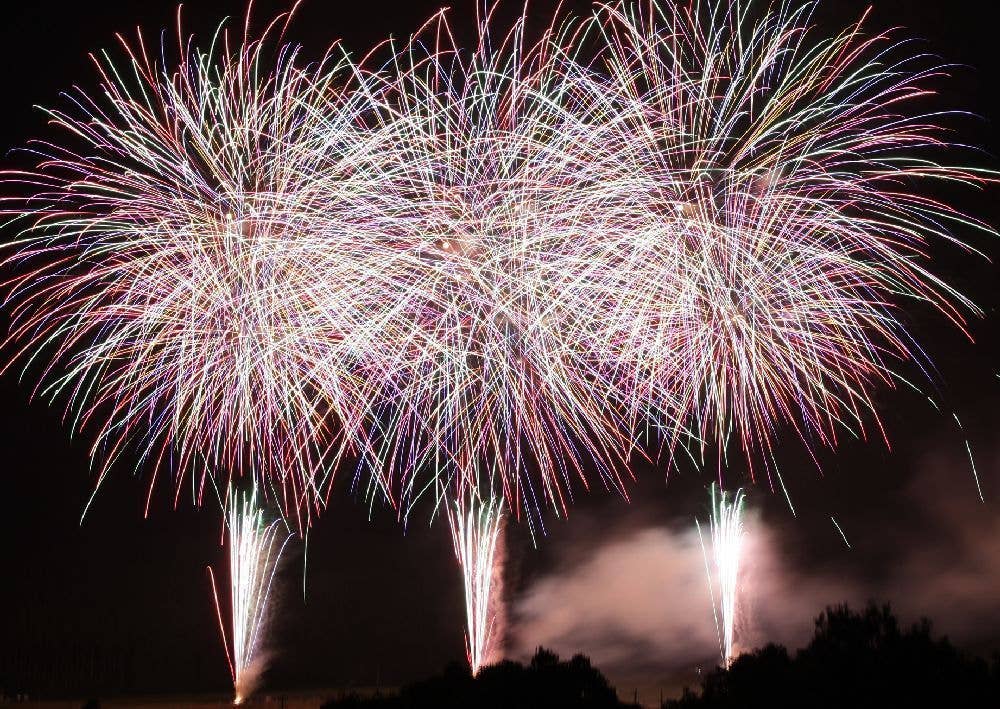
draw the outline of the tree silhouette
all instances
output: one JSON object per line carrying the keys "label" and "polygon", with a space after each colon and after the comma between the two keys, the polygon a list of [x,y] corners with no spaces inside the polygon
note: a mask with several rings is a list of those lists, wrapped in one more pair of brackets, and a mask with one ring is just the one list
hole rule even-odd
{"label": "tree silhouette", "polygon": [[703,679],[700,696],[686,689],[681,699],[665,702],[664,709],[764,708],[813,707],[818,709],[849,707],[939,706],[952,708],[1000,706],[1000,658],[995,658],[991,669],[983,659],[966,657],[945,638],[933,639],[929,620],[924,619],[904,632],[888,605],[869,604],[862,612],[854,612],[846,605],[829,607],[817,617],[813,640],[792,659],[782,646],[770,645],[735,659],[729,670],[718,668]]}
{"label": "tree silhouette", "polygon": [[[704,676],[699,694],[686,688],[681,698],[663,703],[664,709],[846,709],[935,706],[959,709],[970,707],[1000,707],[1000,653],[995,654],[991,664],[958,651],[946,638],[934,638],[930,622],[925,619],[903,630],[888,605],[870,604],[859,613],[844,605],[826,608],[816,619],[814,634],[808,645],[793,656],[783,647],[772,643],[735,659],[728,670],[718,668]],[[473,678],[465,664],[451,664],[439,675],[404,687],[398,695],[371,698],[347,697],[326,703],[325,709],[454,709],[472,707],[487,709],[596,709],[624,707],[606,678],[582,654],[565,661],[549,650],[540,647],[527,665],[507,660],[484,668]]]}
{"label": "tree silhouette", "polygon": [[617,709],[626,705],[619,702],[615,690],[587,657],[578,654],[568,661],[561,661],[555,653],[540,647],[527,666],[507,660],[484,668],[473,678],[465,665],[450,664],[441,675],[406,686],[395,696],[364,699],[354,696],[331,701],[324,705],[324,709],[353,709],[363,707],[371,709],[455,709],[473,707],[488,709],[547,709],[553,707],[571,709]]}

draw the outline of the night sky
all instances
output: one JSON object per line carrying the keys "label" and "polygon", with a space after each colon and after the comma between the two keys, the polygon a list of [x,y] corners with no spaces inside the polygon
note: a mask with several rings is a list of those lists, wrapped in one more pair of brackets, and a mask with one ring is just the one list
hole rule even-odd
{"label": "night sky", "polygon": [[[941,247],[933,269],[983,307],[986,316],[971,322],[972,344],[930,311],[908,305],[909,325],[939,370],[923,386],[943,407],[937,412],[915,392],[880,390],[875,398],[892,446],[890,451],[872,426],[870,441],[843,440],[837,454],[823,453],[821,474],[791,434],[777,452],[796,514],[779,491],[746,479],[745,465],[733,465],[727,475],[750,486],[751,544],[747,645],[775,639],[795,647],[807,638],[813,617],[828,603],[890,600],[907,622],[924,614],[961,646],[980,653],[1000,646],[1000,267],[977,257]],[[95,653],[131,668],[120,688],[138,692],[227,690],[229,679],[211,599],[206,565],[224,566],[220,512],[212,501],[199,511],[184,494],[175,510],[171,485],[158,485],[148,519],[143,517],[149,472],[115,468],[81,524],[81,514],[95,483],[87,462],[88,435],[71,438],[58,405],[29,401],[29,385],[10,372],[0,378],[0,475],[0,666],[27,656],[43,675]],[[671,474],[637,463],[628,503],[609,491],[577,487],[568,520],[546,514],[546,533],[532,540],[524,524],[509,530],[506,587],[509,655],[522,658],[541,642],[563,654],[586,653],[626,692],[633,686],[674,688],[698,666],[711,666],[716,646],[693,520],[704,516],[711,473],[688,466]],[[330,507],[310,534],[303,600],[303,544],[294,540],[281,575],[267,688],[395,684],[423,677],[464,656],[461,591],[445,519],[432,520],[430,500],[418,507],[405,531],[392,510],[369,503],[344,474],[336,486]],[[37,104],[58,105],[60,90],[96,83],[86,52],[113,45],[113,35],[141,26],[150,40],[175,21],[175,0],[58,2],[10,2],[0,22],[0,55],[5,85],[0,142],[8,166],[24,159],[7,152],[32,137],[50,136]],[[925,40],[915,47],[958,65],[939,85],[941,105],[971,112],[969,119],[949,119],[958,141],[983,147],[978,166],[997,167],[1000,144],[998,9],[976,0],[876,1],[868,28],[903,27],[901,35]],[[440,3],[306,1],[289,36],[318,54],[335,37],[359,54],[389,34],[405,39]],[[186,27],[205,38],[225,15],[242,19],[242,0],[192,1],[185,6]],[[940,195],[997,224],[999,187],[982,192]],[[864,11],[866,2],[830,0],[815,17],[831,34]],[[452,2],[454,23],[470,28],[475,0]],[[958,235],[998,258],[1000,243],[975,234]],[[974,454],[985,501],[979,501],[966,449],[966,438]],[[544,25],[555,2],[536,0],[531,6]],[[258,2],[257,17],[269,17],[281,4]],[[830,520],[833,516],[846,533],[849,549]],[[919,370],[903,371],[920,382]]]}

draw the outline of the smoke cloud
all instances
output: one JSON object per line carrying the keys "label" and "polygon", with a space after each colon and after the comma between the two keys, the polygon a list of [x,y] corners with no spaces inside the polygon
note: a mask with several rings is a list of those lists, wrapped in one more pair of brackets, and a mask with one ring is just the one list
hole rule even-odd
{"label": "smoke cloud", "polygon": [[[992,621],[1000,607],[1000,516],[997,505],[956,488],[955,460],[929,458],[896,499],[887,501],[887,513],[878,528],[851,527],[851,549],[838,545],[838,557],[806,564],[787,553],[794,524],[782,530],[768,528],[750,504],[747,516],[741,599],[737,627],[737,649],[746,650],[774,641],[793,650],[807,643],[813,631],[815,617],[825,606],[847,602],[856,608],[871,599],[890,602],[904,624],[926,616],[956,643],[976,649],[983,643],[995,645],[1000,631]],[[641,698],[653,703],[660,688],[675,695],[682,684],[697,685],[699,673],[721,662],[701,543],[692,521],[687,527],[654,526],[617,532],[601,528],[600,539],[568,535],[555,557],[583,561],[563,565],[532,580],[511,603],[508,644],[512,655],[528,658],[539,644],[564,655],[586,653],[628,696],[638,686]],[[830,535],[838,534],[831,523]]]}
{"label": "smoke cloud", "polygon": [[[629,533],[596,548],[589,560],[573,568],[560,569],[537,580],[515,601],[511,616],[510,646],[515,655],[528,657],[539,644],[566,656],[583,651],[620,686],[641,687],[647,696],[651,687],[677,689],[680,682],[695,682],[699,669],[711,668],[720,662],[720,648],[699,537],[692,524],[690,529],[652,527]],[[761,520],[751,513],[746,520],[747,537],[741,581],[743,586],[737,624],[737,649],[750,648],[769,640],[794,644],[807,639],[817,607],[845,600],[852,590],[828,579],[799,578],[782,563]]]}

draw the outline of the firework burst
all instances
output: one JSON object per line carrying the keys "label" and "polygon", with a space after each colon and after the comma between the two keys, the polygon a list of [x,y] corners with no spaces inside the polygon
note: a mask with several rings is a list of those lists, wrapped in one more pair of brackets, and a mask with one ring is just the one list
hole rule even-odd
{"label": "firework burst", "polygon": [[[96,59],[101,89],[93,95],[77,93],[68,111],[49,111],[53,123],[70,137],[66,145],[36,142],[37,171],[5,174],[5,183],[28,185],[30,197],[5,200],[24,230],[7,261],[20,273],[8,283],[13,324],[7,344],[17,347],[13,361],[41,368],[39,395],[67,397],[66,415],[76,429],[91,426],[97,433],[91,454],[102,463],[99,481],[130,444],[139,452],[139,464],[174,473],[178,494],[188,471],[199,503],[208,472],[227,477],[255,476],[301,525],[322,496],[319,489],[339,455],[338,433],[352,426],[345,400],[354,383],[336,366],[343,358],[332,355],[349,329],[327,305],[325,282],[350,287],[329,251],[338,247],[329,234],[349,232],[331,224],[345,212],[328,208],[329,178],[317,194],[312,144],[322,123],[326,165],[335,153],[360,153],[346,128],[370,105],[346,87],[361,74],[347,61],[325,60],[307,71],[297,67],[297,49],[282,47],[268,70],[270,36],[283,27],[277,19],[259,40],[234,38],[223,28],[204,53],[178,31],[176,63],[167,67],[147,54],[141,33],[132,44],[120,37],[125,62],[116,65],[106,54]],[[166,39],[160,57],[174,56]]]}
{"label": "firework burst", "polygon": [[572,477],[589,461],[608,487],[624,489],[611,461],[627,456],[620,425],[588,378],[591,374],[574,341],[570,323],[576,303],[565,301],[563,281],[574,274],[566,260],[572,258],[571,229],[561,220],[574,193],[563,176],[580,163],[573,147],[576,116],[552,98],[564,92],[563,79],[548,53],[554,43],[552,29],[540,43],[526,47],[523,18],[505,35],[495,38],[488,14],[480,20],[481,41],[470,55],[459,51],[444,15],[439,15],[395,56],[391,82],[381,95],[390,124],[396,127],[398,169],[385,193],[399,195],[379,237],[366,242],[368,270],[385,305],[371,320],[379,338],[369,338],[364,359],[365,379],[384,382],[367,415],[371,438],[360,451],[386,493],[406,507],[424,491],[450,485],[459,497],[482,486],[500,489],[517,517],[524,502],[535,512],[545,503],[564,511]]}
{"label": "firework burst", "polygon": [[[24,230],[8,263],[14,361],[41,369],[39,394],[64,394],[73,428],[93,426],[102,473],[132,445],[143,463],[190,477],[199,499],[207,474],[253,475],[302,528],[328,497],[333,473],[347,457],[404,516],[422,493],[447,489],[452,500],[482,489],[505,498],[511,516],[540,520],[544,505],[562,514],[588,469],[608,488],[626,494],[630,455],[658,453],[643,436],[653,427],[668,458],[687,451],[700,464],[717,445],[719,476],[731,440],[754,467],[777,471],[772,442],[782,428],[793,428],[811,452],[879,424],[871,392],[902,380],[901,364],[927,362],[906,328],[901,303],[929,303],[960,327],[976,307],[933,273],[928,254],[938,241],[963,246],[952,229],[993,230],[924,193],[934,181],[982,183],[989,175],[934,162],[950,144],[922,104],[941,71],[885,35],[865,35],[860,23],[831,38],[818,37],[808,21],[815,3],[770,5],[758,13],[746,2],[676,4],[619,1],[599,6],[589,19],[556,16],[538,41],[529,40],[527,9],[505,34],[496,31],[490,5],[482,6],[472,51],[460,47],[443,12],[381,62],[326,58],[301,69],[296,48],[280,46],[272,62],[264,41],[220,33],[206,53],[178,34],[174,69],[150,59],[141,40],[126,44],[122,66],[100,57],[101,91],[51,115],[78,148],[39,142],[37,170],[5,176],[31,192],[4,205]],[[283,31],[278,20],[263,38]]]}
{"label": "firework burst", "polygon": [[592,23],[605,48],[588,104],[605,152],[614,159],[600,161],[605,189],[577,207],[579,215],[602,215],[589,233],[604,246],[589,249],[592,276],[584,286],[594,314],[584,332],[604,371],[614,372],[618,395],[641,417],[657,422],[669,450],[686,439],[700,458],[709,444],[718,443],[720,472],[727,442],[735,438],[751,465],[760,460],[773,472],[772,439],[783,425],[794,429],[808,448],[836,445],[839,431],[863,436],[867,422],[878,421],[870,391],[902,381],[896,367],[911,359],[926,368],[926,360],[908,332],[898,305],[906,301],[930,304],[963,329],[965,314],[979,309],[930,271],[928,253],[934,243],[963,245],[951,231],[993,229],[924,194],[932,182],[984,183],[989,174],[935,163],[947,147],[945,132],[921,106],[934,80],[944,73],[884,35],[864,34],[860,23],[831,38],[818,37],[808,22],[816,3],[774,5],[759,14],[744,2],[678,4],[617,2],[599,9]]}

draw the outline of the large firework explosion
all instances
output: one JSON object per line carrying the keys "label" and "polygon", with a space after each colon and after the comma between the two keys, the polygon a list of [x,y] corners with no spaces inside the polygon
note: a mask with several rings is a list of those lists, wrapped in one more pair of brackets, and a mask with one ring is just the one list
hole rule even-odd
{"label": "large firework explosion", "polygon": [[180,37],[174,69],[150,60],[139,37],[122,68],[101,57],[100,99],[80,93],[70,110],[50,113],[76,144],[38,143],[39,168],[5,176],[31,188],[6,206],[24,229],[9,260],[19,271],[9,282],[16,362],[40,364],[40,393],[66,394],[73,427],[96,426],[95,457],[111,463],[137,442],[141,461],[182,472],[202,463],[223,475],[258,474],[291,516],[314,509],[328,493],[330,473],[348,450],[394,504],[408,504],[444,480],[456,490],[497,488],[518,517],[524,503],[564,510],[574,471],[597,469],[606,485],[624,491],[620,473],[650,422],[672,456],[678,446],[697,452],[735,437],[750,461],[772,462],[771,440],[780,426],[792,425],[808,445],[835,445],[839,430],[860,433],[875,414],[870,391],[898,380],[893,366],[918,354],[897,309],[905,299],[931,303],[959,326],[974,306],[932,273],[925,252],[933,240],[959,243],[951,227],[988,228],[922,193],[921,185],[935,180],[982,182],[982,174],[931,162],[945,133],[916,107],[937,73],[883,35],[865,36],[860,24],[831,39],[813,37],[807,21],[814,5],[774,7],[753,20],[748,5],[688,6],[621,2],[598,8],[589,21],[556,20],[537,42],[527,42],[524,18],[498,38],[487,12],[479,17],[479,46],[465,53],[440,14],[373,72],[344,59],[298,68],[296,49],[280,45],[271,62],[263,41],[220,33],[206,53]]}
{"label": "large firework explosion", "polygon": [[623,429],[590,381],[569,323],[575,303],[565,303],[563,282],[575,274],[564,261],[573,258],[572,232],[562,220],[575,194],[566,164],[579,165],[574,145],[578,119],[559,99],[563,79],[550,55],[556,30],[549,30],[538,44],[526,46],[524,17],[497,39],[488,14],[480,20],[477,50],[467,54],[455,45],[450,27],[441,14],[396,53],[391,84],[382,96],[399,139],[393,220],[365,245],[369,272],[385,304],[372,318],[379,336],[368,341],[368,367],[385,386],[371,401],[368,430],[373,435],[361,452],[368,467],[383,473],[378,479],[389,496],[406,507],[425,490],[451,488],[458,498],[470,490],[500,491],[518,516],[523,502],[535,511],[545,503],[563,511],[573,474],[589,463],[599,470],[606,486],[624,489],[609,460],[624,460],[629,447],[620,440]]}
{"label": "large firework explosion", "polygon": [[943,154],[945,133],[921,107],[933,79],[942,72],[885,35],[866,35],[860,23],[831,38],[817,37],[808,20],[816,4],[779,4],[755,13],[749,3],[618,3],[598,10],[594,22],[604,48],[593,104],[612,131],[601,138],[614,146],[616,179],[627,193],[616,197],[611,217],[597,204],[584,206],[618,227],[594,229],[595,236],[615,242],[590,258],[597,274],[586,287],[602,289],[588,336],[619,377],[625,398],[656,419],[666,414],[665,439],[670,450],[686,435],[702,455],[709,444],[718,443],[721,469],[727,440],[735,438],[752,467],[756,459],[773,471],[772,439],[781,426],[792,426],[811,452],[817,443],[833,447],[840,431],[862,436],[867,421],[878,421],[870,394],[877,385],[895,385],[900,362],[921,357],[898,309],[906,300],[930,303],[961,328],[964,312],[978,313],[973,304],[930,272],[927,253],[936,241],[963,246],[951,229],[991,231],[989,227],[926,195],[933,182],[983,183],[984,174],[932,162]]}
{"label": "large firework explosion", "polygon": [[100,89],[51,114],[66,142],[36,143],[37,169],[4,177],[27,187],[28,196],[6,199],[4,210],[22,230],[8,258],[11,359],[38,380],[38,394],[64,397],[71,426],[97,431],[92,452],[102,473],[133,446],[142,465],[190,478],[198,500],[207,476],[254,476],[301,530],[323,508],[336,469],[348,460],[404,517],[425,491],[446,502],[503,497],[512,516],[540,522],[545,506],[562,515],[585,470],[625,495],[631,455],[688,454],[702,465],[714,446],[720,479],[732,440],[751,466],[778,473],[772,444],[783,428],[793,428],[810,452],[880,425],[871,392],[902,380],[903,363],[925,358],[907,330],[901,304],[928,303],[961,328],[975,306],[934,274],[929,255],[939,242],[967,248],[953,233],[991,229],[928,195],[933,182],[982,183],[987,174],[935,162],[950,145],[924,100],[943,71],[884,34],[866,35],[860,23],[833,37],[818,37],[808,22],[816,4],[619,2],[597,7],[589,18],[556,17],[537,41],[528,37],[526,14],[503,34],[480,12],[474,48],[460,47],[443,13],[432,18],[408,43],[388,44],[356,63],[335,48],[311,66],[283,41],[284,20],[275,21],[258,40],[221,31],[205,52],[178,31],[176,48],[151,59],[141,38],[123,43],[123,63],[99,57]]}
{"label": "large firework explosion", "polygon": [[624,435],[630,432],[603,392],[573,336],[574,305],[563,298],[566,280],[582,276],[564,261],[574,258],[575,227],[565,221],[568,203],[590,185],[576,135],[587,129],[571,106],[572,77],[562,73],[555,58],[572,26],[558,30],[556,20],[535,44],[528,43],[523,15],[506,33],[498,33],[488,12],[480,17],[474,51],[462,51],[443,13],[430,21],[396,56],[392,84],[382,97],[399,129],[401,151],[398,190],[405,198],[394,215],[393,238],[373,245],[390,320],[378,319],[383,351],[370,350],[386,387],[373,400],[371,439],[363,450],[365,465],[384,473],[376,479],[403,512],[429,488],[444,502],[465,584],[468,659],[475,674],[503,643],[496,550],[503,548],[500,495],[519,518],[525,504],[529,525],[541,521],[540,507],[546,504],[563,513],[575,478],[587,467],[597,470],[605,486],[625,492],[619,473],[631,447]]}
{"label": "large firework explosion", "polygon": [[[5,174],[6,183],[28,185],[30,196],[6,200],[24,229],[8,261],[19,273],[9,281],[15,361],[41,370],[36,394],[66,396],[66,414],[74,428],[92,427],[97,433],[91,454],[102,463],[101,476],[131,443],[155,477],[162,468],[175,474],[178,494],[187,471],[200,502],[207,471],[226,477],[253,474],[266,484],[287,515],[301,519],[319,502],[325,472],[338,457],[337,433],[351,422],[342,404],[350,385],[329,353],[340,344],[341,312],[328,308],[327,283],[351,288],[330,252],[340,212],[330,208],[329,179],[318,193],[314,143],[322,128],[325,168],[337,157],[346,163],[362,149],[348,129],[369,105],[344,87],[360,75],[347,60],[326,60],[306,71],[297,67],[297,50],[284,46],[273,60],[265,41],[282,27],[276,19],[261,39],[233,38],[223,29],[204,53],[180,33],[175,48],[166,40],[160,58],[179,52],[174,66],[148,55],[141,33],[131,44],[120,38],[124,63],[114,63],[106,53],[94,59],[100,73],[99,91],[74,95],[70,109],[48,112],[68,141],[32,144],[40,163],[35,171]],[[343,187],[365,192],[368,172]]]}

